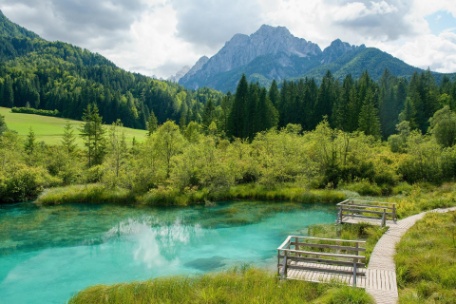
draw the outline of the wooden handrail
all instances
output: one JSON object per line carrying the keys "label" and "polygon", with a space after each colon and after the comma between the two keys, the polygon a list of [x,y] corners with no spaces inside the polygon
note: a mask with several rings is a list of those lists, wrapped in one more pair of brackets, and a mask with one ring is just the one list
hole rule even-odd
{"label": "wooden handrail", "polygon": [[[365,261],[366,257],[358,253],[365,251],[365,247],[360,247],[360,245],[365,245],[366,241],[324,238],[290,235],[285,240],[278,249],[278,260],[277,264],[278,270],[278,274],[283,278],[287,277],[288,268],[293,269],[305,269],[341,273],[345,274],[352,273],[354,286],[356,286],[356,275],[365,275],[357,269],[366,267]],[[355,252],[355,254],[327,252],[321,252],[306,250],[300,250],[299,247],[316,248],[324,248],[330,250],[337,251],[342,250]],[[329,269],[319,267],[316,265],[334,265],[350,267],[351,268]],[[333,243],[352,243],[355,247],[344,245],[338,245]],[[302,242],[309,239],[312,243]],[[315,241],[321,241],[327,243],[315,243]],[[309,264],[299,264],[303,262],[311,263]],[[315,267],[311,266],[315,263]]]}
{"label": "wooden handrail", "polygon": [[339,206],[338,219],[338,223],[343,223],[345,213],[353,217],[363,218],[370,219],[376,219],[377,217],[371,215],[380,215],[382,216],[377,218],[381,221],[382,228],[386,225],[387,218],[391,218],[391,220],[395,221],[397,220],[396,205],[395,203],[379,202],[375,202],[359,200],[348,199],[336,204]]}

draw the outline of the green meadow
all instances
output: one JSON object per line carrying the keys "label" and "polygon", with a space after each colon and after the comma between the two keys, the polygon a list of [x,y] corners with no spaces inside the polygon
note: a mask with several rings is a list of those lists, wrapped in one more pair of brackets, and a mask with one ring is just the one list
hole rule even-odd
{"label": "green meadow", "polygon": [[[73,128],[75,134],[79,134],[79,129],[83,123],[82,121],[71,120],[67,119],[30,114],[14,113],[13,114],[9,108],[0,107],[0,115],[4,115],[8,129],[16,131],[19,135],[21,137],[25,138],[29,133],[32,128],[38,142],[43,142],[49,145],[56,145],[60,143],[64,130],[65,124],[69,121]],[[123,127],[122,130],[123,130],[128,144],[134,140],[141,142],[145,137],[148,131]],[[82,141],[81,137],[77,136],[77,144],[82,147]],[[110,125],[105,125],[105,129],[109,130]]]}

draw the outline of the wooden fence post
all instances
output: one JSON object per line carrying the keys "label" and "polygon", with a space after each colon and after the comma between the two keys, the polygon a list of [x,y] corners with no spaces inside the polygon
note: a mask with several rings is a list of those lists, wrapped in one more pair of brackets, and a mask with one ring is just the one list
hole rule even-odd
{"label": "wooden fence post", "polygon": [[386,223],[386,209],[383,209],[382,222],[381,226],[384,227],[385,227]]}
{"label": "wooden fence post", "polygon": [[341,204],[339,207],[339,215],[338,213],[339,219],[339,224],[342,224],[343,222],[343,207]]}

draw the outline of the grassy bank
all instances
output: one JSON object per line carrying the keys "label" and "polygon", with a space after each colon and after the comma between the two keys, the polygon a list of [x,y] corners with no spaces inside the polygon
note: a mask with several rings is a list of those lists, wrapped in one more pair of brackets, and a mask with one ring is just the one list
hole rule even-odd
{"label": "grassy bank", "polygon": [[337,287],[325,284],[319,284],[297,281],[281,281],[273,274],[261,270],[242,267],[224,272],[192,277],[177,277],[163,278],[136,283],[129,283],[106,286],[101,285],[88,288],[74,296],[69,302],[70,304],[107,303],[229,303],[374,303],[371,299],[363,290],[344,287]]}
{"label": "grassy bank", "polygon": [[81,203],[85,204],[96,203],[120,204],[125,205],[133,204],[137,201],[135,197],[130,191],[123,189],[108,189],[100,184],[90,184],[88,185],[76,185],[64,187],[57,187],[45,190],[38,198],[35,202],[36,204],[50,206],[55,205]]}
{"label": "grassy bank", "polygon": [[301,188],[288,187],[272,190],[256,185],[246,185],[236,186],[224,191],[211,191],[205,188],[196,190],[194,189],[186,189],[182,191],[177,189],[162,187],[152,189],[145,194],[141,194],[137,195],[125,189],[112,189],[106,188],[101,184],[91,184],[89,185],[82,185],[62,187],[48,189],[39,196],[36,201],[39,205],[55,205],[71,203],[102,203],[125,204],[135,204],[147,206],[188,206],[205,204],[212,201],[221,201],[242,199],[243,200],[284,201],[290,201],[302,203],[336,203],[344,200],[346,196],[344,192],[332,190],[308,190]]}
{"label": "grassy bank", "polygon": [[430,213],[426,215],[424,219],[416,223],[405,235],[401,240],[397,248],[397,253],[395,258],[397,270],[397,280],[400,288],[399,291],[400,303],[414,304],[419,303],[455,303],[456,295],[456,212],[441,214]]}

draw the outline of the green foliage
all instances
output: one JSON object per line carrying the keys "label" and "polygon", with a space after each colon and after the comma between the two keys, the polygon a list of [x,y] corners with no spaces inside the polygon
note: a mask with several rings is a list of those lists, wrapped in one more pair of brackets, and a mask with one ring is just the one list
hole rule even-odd
{"label": "green foliage", "polygon": [[51,176],[44,168],[38,167],[30,167],[23,165],[19,165],[7,176],[0,172],[0,203],[7,203],[19,201],[25,201],[33,199],[46,187],[52,187],[59,183],[58,179]]}
{"label": "green foliage", "polygon": [[448,106],[444,106],[443,108],[435,112],[434,114],[430,119],[430,133],[434,134],[437,142],[443,147],[449,147],[453,146],[456,142],[456,115]]}
{"label": "green foliage", "polygon": [[54,117],[58,117],[59,115],[59,111],[57,110],[48,110],[38,109],[27,107],[14,107],[10,109],[13,113],[17,113],[32,114],[46,116]]}
{"label": "green foliage", "polygon": [[3,133],[8,130],[4,117],[5,116],[0,115],[0,137],[2,134]]}

